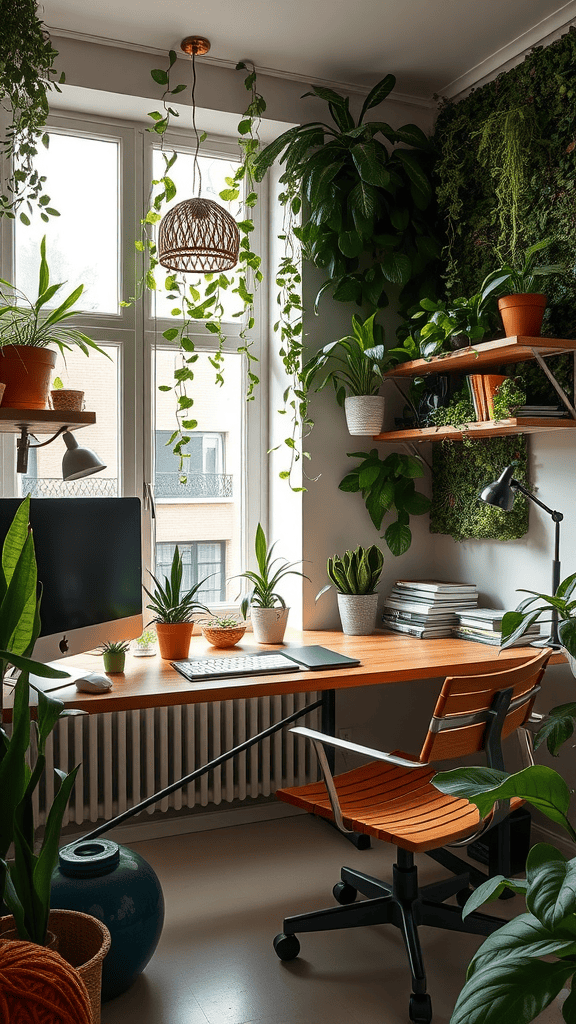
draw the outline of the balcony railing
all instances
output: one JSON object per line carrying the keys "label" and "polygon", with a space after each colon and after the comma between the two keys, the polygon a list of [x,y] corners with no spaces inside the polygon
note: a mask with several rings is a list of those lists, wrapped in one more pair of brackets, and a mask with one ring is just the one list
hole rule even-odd
{"label": "balcony railing", "polygon": [[23,475],[22,480],[22,495],[30,494],[32,497],[43,498],[84,497],[118,497],[118,482],[116,478],[103,478],[95,475],[70,481],[64,481],[60,478],[39,478]]}
{"label": "balcony railing", "polygon": [[188,474],[186,483],[180,483],[177,476],[172,473],[156,473],[155,480],[155,495],[156,499],[169,498],[233,498],[233,474]]}

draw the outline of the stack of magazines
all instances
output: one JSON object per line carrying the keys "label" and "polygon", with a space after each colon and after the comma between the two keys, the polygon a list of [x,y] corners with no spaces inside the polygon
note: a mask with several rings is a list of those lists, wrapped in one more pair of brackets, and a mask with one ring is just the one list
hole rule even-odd
{"label": "stack of magazines", "polygon": [[475,584],[448,582],[433,580],[397,580],[390,594],[385,600],[382,618],[382,626],[388,630],[413,636],[424,639],[450,637],[458,624],[457,613],[469,609],[475,609],[479,595]]}
{"label": "stack of magazines", "polygon": [[[479,607],[458,613],[458,623],[453,631],[453,635],[459,638],[496,646],[501,646],[501,632],[502,618],[505,613],[504,609],[478,608]],[[540,638],[540,629],[536,622],[528,627],[523,635],[510,646],[527,646],[536,639]]]}

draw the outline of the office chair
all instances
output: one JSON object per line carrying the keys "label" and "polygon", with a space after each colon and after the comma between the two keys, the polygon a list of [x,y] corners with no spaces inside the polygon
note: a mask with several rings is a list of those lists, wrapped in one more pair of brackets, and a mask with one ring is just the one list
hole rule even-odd
{"label": "office chair", "polygon": [[[298,726],[291,731],[310,738],[315,748],[325,781],[276,791],[280,799],[333,821],[342,832],[364,833],[397,846],[392,885],[346,866],[332,892],[339,906],[286,918],[281,932],[274,940],[274,948],[281,961],[296,959],[300,950],[297,933],[390,923],[401,929],[413,978],[408,1013],[413,1024],[429,1024],[433,1016],[418,934],[419,924],[488,936],[503,924],[503,920],[477,912],[462,920],[461,909],[474,886],[487,877],[443,848],[448,844],[466,845],[495,825],[503,833],[499,841],[504,869],[509,858],[509,814],[523,802],[515,799],[496,806],[486,820],[480,821],[477,807],[465,799],[440,793],[431,783],[436,771],[432,763],[485,751],[488,767],[504,770],[501,741],[517,729],[526,729],[551,649],[544,649],[517,667],[489,674],[446,678],[436,705],[419,759],[398,752],[387,754]],[[446,852],[451,870],[464,869],[454,877],[419,888],[414,854],[422,851],[442,862]],[[327,744],[372,757],[371,762],[332,778],[324,748]],[[446,905],[444,901],[456,894],[459,906]],[[355,903],[358,892],[367,898]]]}

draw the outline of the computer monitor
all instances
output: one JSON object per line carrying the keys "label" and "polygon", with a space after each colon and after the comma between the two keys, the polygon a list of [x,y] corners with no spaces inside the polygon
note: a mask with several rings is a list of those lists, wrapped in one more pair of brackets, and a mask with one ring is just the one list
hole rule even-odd
{"label": "computer monitor", "polygon": [[[34,650],[34,658],[44,662],[89,650],[106,641],[131,639],[142,635],[141,509],[139,498],[31,498],[30,521],[33,532],[39,580],[43,587],[40,613],[42,629]],[[0,548],[19,503],[21,499],[0,499]]]}

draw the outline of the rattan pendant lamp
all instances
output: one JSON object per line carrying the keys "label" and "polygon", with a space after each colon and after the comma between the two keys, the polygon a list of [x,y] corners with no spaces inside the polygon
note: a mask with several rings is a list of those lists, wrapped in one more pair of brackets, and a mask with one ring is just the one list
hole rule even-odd
{"label": "rattan pendant lamp", "polygon": [[209,52],[210,42],[201,36],[189,36],[182,40],[181,49],[192,57],[193,78],[192,91],[192,122],[196,137],[196,147],[194,157],[193,192],[198,182],[198,196],[179,203],[167,213],[160,223],[158,245],[159,263],[171,271],[206,273],[213,273],[232,269],[238,261],[239,247],[239,232],[234,218],[219,204],[212,200],[201,198],[201,174],[198,159],[200,140],[196,124],[195,90],[196,78],[195,56]]}

